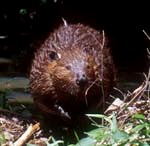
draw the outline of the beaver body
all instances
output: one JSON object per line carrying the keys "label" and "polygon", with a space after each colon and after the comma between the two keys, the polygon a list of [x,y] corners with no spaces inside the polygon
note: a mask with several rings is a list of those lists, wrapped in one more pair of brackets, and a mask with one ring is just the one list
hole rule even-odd
{"label": "beaver body", "polygon": [[64,118],[71,119],[75,115],[83,114],[86,110],[103,102],[108,96],[114,84],[115,77],[115,73],[113,60],[111,54],[106,38],[103,31],[101,32],[94,29],[88,26],[81,24],[69,24],[65,23],[51,33],[45,41],[41,45],[38,49],[35,55],[31,69],[30,76],[30,85],[31,93],[34,98],[34,102],[41,112],[47,115],[55,115]]}

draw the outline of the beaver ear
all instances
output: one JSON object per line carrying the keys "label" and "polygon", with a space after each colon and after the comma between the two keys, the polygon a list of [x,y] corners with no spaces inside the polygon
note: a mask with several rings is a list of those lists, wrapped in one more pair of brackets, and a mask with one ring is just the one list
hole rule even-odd
{"label": "beaver ear", "polygon": [[51,61],[58,59],[58,56],[56,52],[54,51],[50,51],[49,56],[49,57]]}

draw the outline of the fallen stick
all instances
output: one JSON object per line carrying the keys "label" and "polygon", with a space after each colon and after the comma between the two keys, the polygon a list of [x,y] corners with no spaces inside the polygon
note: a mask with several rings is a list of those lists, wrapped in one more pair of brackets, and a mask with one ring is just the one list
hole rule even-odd
{"label": "fallen stick", "polygon": [[14,144],[14,146],[22,146],[24,143],[25,145],[25,143],[32,135],[32,134],[40,129],[40,125],[41,124],[37,123],[34,125],[31,124],[25,132]]}

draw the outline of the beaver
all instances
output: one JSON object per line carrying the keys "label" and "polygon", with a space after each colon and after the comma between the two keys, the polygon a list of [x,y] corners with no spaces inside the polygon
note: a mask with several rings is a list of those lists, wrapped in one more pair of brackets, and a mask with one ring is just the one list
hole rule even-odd
{"label": "beaver", "polygon": [[64,23],[62,24],[52,32],[49,35],[40,46],[35,53],[35,57],[31,66],[30,77],[29,76],[31,93],[33,96],[34,102],[37,107],[43,114],[50,115],[54,115],[66,120],[66,119],[70,119],[76,115],[83,114],[92,107],[97,107],[97,105],[101,105],[109,95],[115,82],[115,68],[112,55],[111,50],[108,44],[108,40],[105,35],[104,31],[99,31],[88,25],[81,23],[72,23],[68,24],[64,19]]}

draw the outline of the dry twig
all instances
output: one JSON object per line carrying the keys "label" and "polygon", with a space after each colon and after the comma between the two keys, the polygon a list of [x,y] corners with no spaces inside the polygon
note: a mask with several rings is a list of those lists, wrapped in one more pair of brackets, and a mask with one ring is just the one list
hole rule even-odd
{"label": "dry twig", "polygon": [[32,134],[40,129],[40,125],[41,124],[37,123],[34,125],[31,124],[25,132],[14,144],[14,146],[22,146],[32,135]]}

